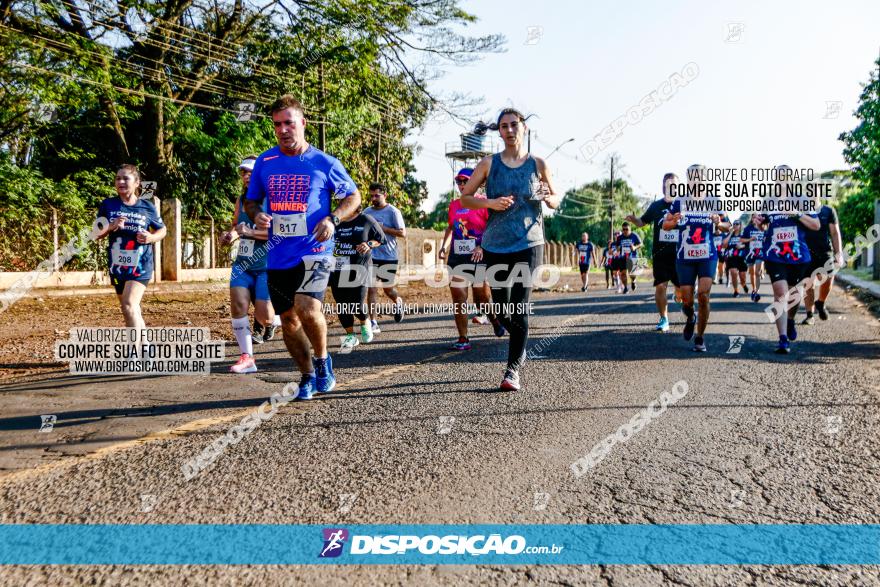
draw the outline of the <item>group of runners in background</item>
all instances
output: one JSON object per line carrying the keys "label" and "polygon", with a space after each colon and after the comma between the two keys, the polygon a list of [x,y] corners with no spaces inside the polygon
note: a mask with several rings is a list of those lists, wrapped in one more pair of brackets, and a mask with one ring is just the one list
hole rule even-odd
{"label": "group of runners in background", "polygon": [[[338,352],[347,353],[381,332],[376,311],[380,289],[389,300],[395,322],[403,319],[405,304],[395,286],[399,259],[397,239],[407,237],[401,210],[388,203],[386,187],[376,182],[369,186],[370,205],[364,207],[359,189],[339,161],[306,143],[303,106],[288,94],[278,99],[270,109],[278,145],[259,155],[246,157],[239,166],[243,190],[234,200],[234,222],[220,242],[237,247],[230,278],[230,320],[241,355],[230,371],[240,374],[257,371],[252,344],[273,339],[278,328],[300,374],[299,399],[330,391],[337,385],[328,344],[323,302],[328,287],[332,292],[344,334]],[[629,216],[601,253],[584,232],[576,246],[583,293],[588,290],[590,267],[601,264],[606,272],[606,286],[624,294],[637,287],[635,274],[644,244],[632,228],[651,225],[655,302],[660,318],[655,330],[669,331],[668,284],[672,282],[685,319],[683,335],[699,352],[706,352],[705,334],[710,315],[710,289],[725,274],[736,298],[741,289],[756,301],[765,264],[776,300],[784,300],[788,291],[833,255],[840,258],[841,246],[835,211],[824,205],[818,214],[754,214],[745,225],[722,214],[683,210],[679,199],[671,198],[669,186],[678,179],[670,172],[663,179],[663,197],[652,202],[641,216]],[[453,275],[449,285],[458,337],[451,347],[463,351],[471,349],[467,303],[470,289],[475,303],[494,310],[473,317],[472,323],[491,325],[496,336],[508,335],[508,355],[499,388],[518,391],[528,338],[531,279],[522,280],[543,264],[543,206],[554,210],[561,202],[545,160],[528,153],[525,140],[527,116],[508,107],[487,127],[499,131],[505,149],[455,174],[459,197],[451,202],[439,254]],[[144,328],[139,304],[153,271],[152,244],[165,236],[165,226],[153,203],[138,197],[140,174],[133,165],[120,167],[116,177],[117,197],[104,200],[97,214],[109,222],[98,238],[108,237],[109,275],[119,297],[126,326]],[[805,324],[813,323],[813,311],[826,320],[825,302],[832,286],[829,278],[814,295],[812,284],[807,287]],[[779,341],[776,352],[787,353],[798,334],[794,322],[797,305],[777,319]],[[254,307],[253,328],[248,318],[250,305]],[[489,267],[492,279],[480,279]]]}

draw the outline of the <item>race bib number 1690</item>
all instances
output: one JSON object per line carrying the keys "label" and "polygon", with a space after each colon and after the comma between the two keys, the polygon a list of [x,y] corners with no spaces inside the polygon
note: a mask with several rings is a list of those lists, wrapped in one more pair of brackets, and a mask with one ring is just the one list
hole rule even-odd
{"label": "race bib number 1690", "polygon": [[776,243],[792,242],[797,240],[797,229],[794,227],[778,227],[773,229],[773,241]]}
{"label": "race bib number 1690", "polygon": [[683,243],[684,257],[687,260],[707,259],[710,258],[710,254],[709,243],[703,243],[695,244]]}

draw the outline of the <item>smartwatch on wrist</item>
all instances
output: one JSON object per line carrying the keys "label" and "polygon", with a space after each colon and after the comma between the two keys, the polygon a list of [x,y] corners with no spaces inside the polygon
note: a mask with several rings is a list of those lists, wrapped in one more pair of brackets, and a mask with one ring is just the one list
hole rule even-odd
{"label": "smartwatch on wrist", "polygon": [[330,214],[329,217],[332,222],[333,222],[334,226],[338,226],[340,223],[340,218],[334,214]]}

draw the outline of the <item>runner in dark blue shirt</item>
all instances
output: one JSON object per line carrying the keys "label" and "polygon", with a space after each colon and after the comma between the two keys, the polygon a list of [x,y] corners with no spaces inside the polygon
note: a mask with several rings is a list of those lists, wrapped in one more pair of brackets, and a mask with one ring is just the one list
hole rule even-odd
{"label": "runner in dark blue shirt", "polygon": [[731,230],[723,242],[727,263],[729,278],[733,288],[733,298],[739,297],[739,288],[742,287],[747,294],[749,289],[746,283],[746,257],[748,250],[745,243],[742,240],[742,223],[738,220],[733,222]]}
{"label": "runner in dark blue shirt", "polygon": [[725,251],[723,244],[725,236],[723,232],[716,227],[713,234],[713,245],[716,249],[718,256],[718,260],[715,283],[720,284],[725,283],[725,279],[727,275],[725,265]]}
{"label": "runner in dark blue shirt", "polygon": [[669,184],[677,183],[678,179],[674,173],[666,173],[663,179],[663,197],[651,203],[641,217],[630,215],[626,219],[640,227],[650,224],[653,229],[652,258],[655,293],[655,303],[661,318],[654,330],[664,332],[669,331],[667,285],[669,281],[673,283],[678,294],[679,283],[676,268],[676,258],[679,235],[678,229],[663,230],[663,224],[674,199],[669,194]]}
{"label": "runner in dark blue shirt", "polygon": [[[828,320],[828,314],[824,306],[832,288],[836,271],[827,269],[842,266],[843,262],[841,255],[842,248],[841,235],[838,225],[838,219],[836,210],[830,206],[824,205],[819,209],[818,218],[821,227],[816,231],[806,231],[806,241],[812,258],[807,269],[807,275],[811,277],[810,281],[806,287],[804,300],[807,316],[802,324],[813,324],[815,320],[813,316],[814,307],[821,320]],[[816,300],[814,288],[819,280],[811,278],[817,272],[827,275],[827,279],[822,279],[819,285],[819,294]]]}
{"label": "runner in dark blue shirt", "polygon": [[759,224],[759,215],[753,214],[748,225],[744,228],[741,241],[747,243],[747,249],[746,264],[748,268],[749,276],[752,287],[751,298],[753,302],[758,303],[761,298],[759,290],[763,275],[763,255],[762,251],[763,247],[764,231]]}
{"label": "runner in dark blue shirt", "polygon": [[[774,307],[787,307],[790,296],[799,296],[796,289],[810,263],[811,257],[806,240],[806,230],[819,230],[821,224],[815,214],[768,211],[761,215],[760,220],[765,230],[763,254],[772,285],[774,297]],[[794,319],[798,310],[799,303],[795,303],[785,312],[776,312],[776,325],[779,336],[779,342],[775,353],[787,355],[790,351],[790,343],[798,338]],[[776,168],[777,172],[791,171],[790,167],[782,165]],[[786,186],[788,182],[784,180],[779,182],[782,187],[782,193],[787,193]],[[778,202],[768,202],[768,210],[771,203],[778,208]]]}
{"label": "runner in dark blue shirt", "polygon": [[632,290],[636,290],[636,282],[635,277],[631,275],[638,257],[638,251],[642,246],[642,241],[638,234],[633,232],[628,222],[623,222],[620,234],[616,239],[616,243],[619,255],[617,265],[618,270],[623,287],[622,293],[628,293],[628,279],[631,286]]}
{"label": "runner in dark blue shirt", "polygon": [[99,239],[108,236],[108,266],[109,276],[119,298],[126,326],[140,328],[145,327],[140,306],[147,283],[151,280],[154,269],[154,257],[152,244],[161,240],[167,232],[159,213],[152,202],[138,197],[141,182],[140,173],[135,165],[123,165],[118,169],[115,181],[117,196],[103,200],[100,204],[97,217],[107,219],[108,226],[95,237]]}
{"label": "runner in dark blue shirt", "polygon": [[589,242],[589,234],[585,231],[581,236],[581,240],[575,244],[578,258],[578,265],[582,282],[582,292],[587,292],[589,285],[589,279],[588,274],[593,260],[594,252],[594,247],[593,243]]}
{"label": "runner in dark blue shirt", "polygon": [[[677,197],[671,206],[663,224],[665,230],[679,229],[679,238],[676,269],[682,293],[682,310],[686,317],[683,333],[684,340],[691,340],[696,332],[693,350],[697,352],[707,352],[704,337],[710,313],[710,294],[717,268],[718,251],[713,241],[713,236],[716,228],[726,232],[730,229],[727,216],[718,211],[717,199],[697,189],[703,184],[701,178],[706,171],[703,165],[693,165],[688,168],[688,187],[697,191],[702,195],[687,200]],[[699,314],[695,314],[694,303],[695,287],[699,306]]]}

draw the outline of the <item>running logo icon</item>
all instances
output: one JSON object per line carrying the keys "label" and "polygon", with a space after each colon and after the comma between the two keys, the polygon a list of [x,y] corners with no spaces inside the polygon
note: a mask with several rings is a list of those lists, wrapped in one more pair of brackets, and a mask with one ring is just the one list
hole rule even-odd
{"label": "running logo icon", "polygon": [[318,558],[325,558],[338,557],[343,551],[344,544],[349,536],[348,530],[336,528],[326,528],[322,530],[324,539],[323,544],[323,548]]}

